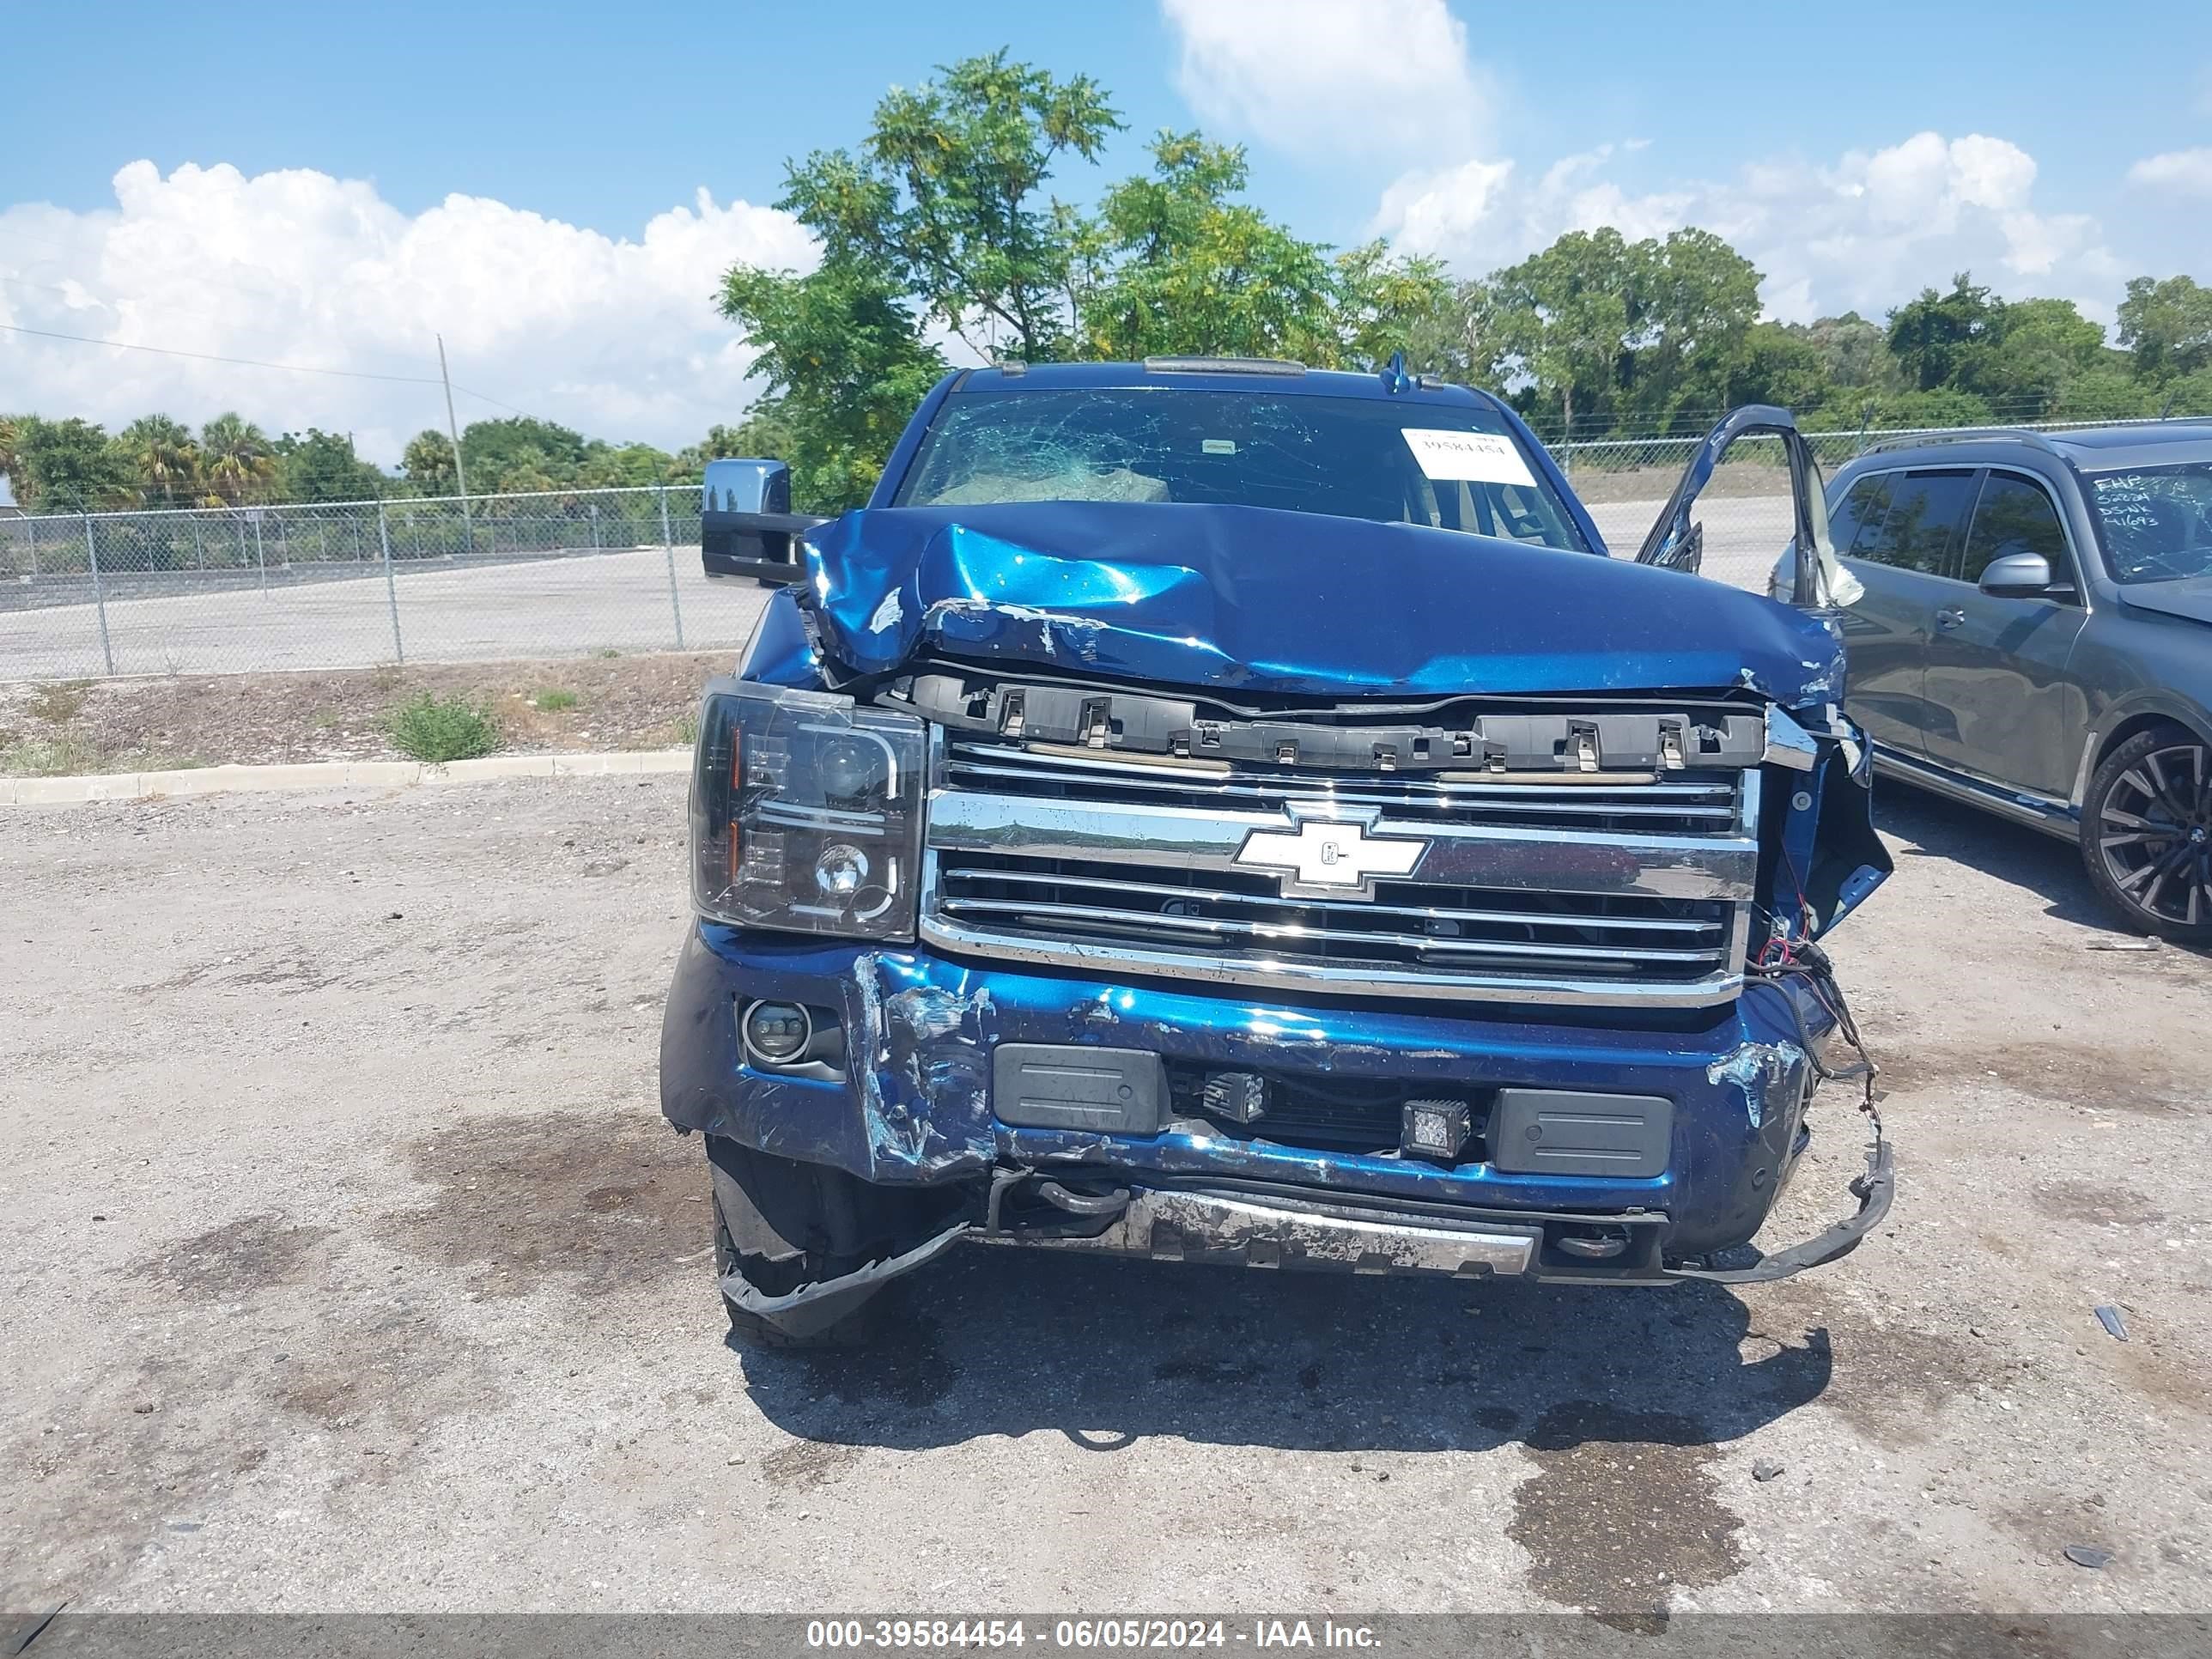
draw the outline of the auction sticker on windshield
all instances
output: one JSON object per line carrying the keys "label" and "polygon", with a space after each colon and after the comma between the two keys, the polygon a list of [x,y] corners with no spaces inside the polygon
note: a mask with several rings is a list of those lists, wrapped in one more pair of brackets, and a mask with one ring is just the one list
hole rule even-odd
{"label": "auction sticker on windshield", "polygon": [[1424,474],[1431,480],[1492,483],[1533,487],[1535,482],[1518,449],[1510,438],[1499,434],[1427,428],[1401,428],[1404,436]]}

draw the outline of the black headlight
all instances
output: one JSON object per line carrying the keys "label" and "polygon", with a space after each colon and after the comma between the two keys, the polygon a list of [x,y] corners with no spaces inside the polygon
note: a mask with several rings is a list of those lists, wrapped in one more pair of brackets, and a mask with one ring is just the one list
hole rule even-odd
{"label": "black headlight", "polygon": [[701,712],[690,805],[694,902],[702,916],[738,926],[854,938],[908,939],[915,932],[927,727],[916,718],[860,707],[848,698],[724,678],[710,684]]}

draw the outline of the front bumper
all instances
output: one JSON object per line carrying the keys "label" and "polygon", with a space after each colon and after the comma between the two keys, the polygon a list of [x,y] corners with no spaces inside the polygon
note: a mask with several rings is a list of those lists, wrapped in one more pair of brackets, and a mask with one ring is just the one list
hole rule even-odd
{"label": "front bumper", "polygon": [[[1723,1008],[1677,1014],[1452,1009],[1379,1002],[1271,1000],[959,962],[925,946],[872,947],[805,941],[698,923],[684,945],[666,1011],[662,1049],[663,1109],[672,1123],[888,1187],[960,1182],[979,1199],[965,1231],[992,1235],[981,1200],[996,1178],[1057,1176],[1090,1194],[1128,1192],[1128,1210],[1054,1238],[1064,1247],[1265,1261],[1271,1253],[1249,1206],[1291,1215],[1273,1255],[1283,1265],[1433,1272],[1428,1249],[1458,1249],[1468,1241],[1425,1237],[1435,1231],[1537,1238],[1525,1259],[1484,1244],[1446,1269],[1651,1283],[1706,1268],[1678,1265],[1746,1243],[1759,1229],[1798,1150],[1814,1075],[1790,1004],[1817,1041],[1830,1027],[1826,1012],[1801,991],[1762,984]],[[1638,1177],[1505,1173],[1482,1161],[1448,1166],[1398,1156],[1325,1152],[1218,1133],[1182,1120],[1150,1136],[1007,1126],[992,1113],[992,1053],[1001,1042],[1148,1049],[1175,1061],[1347,1080],[1388,1079],[1451,1092],[1515,1087],[1666,1097],[1674,1106],[1664,1170]],[[836,1011],[847,1039],[842,1071],[798,1077],[752,1064],[737,1039],[737,1012],[756,997],[790,1000]],[[1862,1182],[1860,1213],[1813,1247],[1768,1259],[1795,1272],[1849,1250],[1886,1209],[1892,1185],[1886,1152]],[[1636,1247],[1607,1265],[1564,1259],[1546,1243],[1561,1230],[1601,1221]],[[1403,1234],[1379,1252],[1343,1251],[1347,1220]]]}

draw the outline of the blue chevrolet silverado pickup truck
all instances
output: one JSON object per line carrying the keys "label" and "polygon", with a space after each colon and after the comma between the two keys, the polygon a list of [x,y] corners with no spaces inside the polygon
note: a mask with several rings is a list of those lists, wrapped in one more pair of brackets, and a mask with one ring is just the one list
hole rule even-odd
{"label": "blue chevrolet silverado pickup truck", "polygon": [[[961,370],[917,410],[866,506],[826,522],[793,514],[780,462],[715,463],[702,556],[716,574],[782,577],[735,672],[705,690],[689,806],[694,912],[664,1017],[662,1108],[708,1152],[720,1291],[740,1336],[781,1346],[854,1340],[875,1291],[963,1241],[1264,1267],[1636,1285],[1778,1278],[1844,1255],[1887,1209],[1893,1178],[1864,1053],[1819,939],[1890,871],[1869,820],[1868,748],[1843,714],[1842,591],[1811,453],[1783,410],[1743,410],[1714,429],[1636,558],[1613,558],[1547,451],[1500,400],[1389,368],[1365,375],[1236,359]],[[1791,605],[1701,580],[1692,502],[1723,449],[1749,432],[1780,441],[1795,486],[1801,577]],[[1850,1214],[1816,1238],[1763,1254],[1747,1245],[1805,1148],[1818,1085],[1872,1139]]]}

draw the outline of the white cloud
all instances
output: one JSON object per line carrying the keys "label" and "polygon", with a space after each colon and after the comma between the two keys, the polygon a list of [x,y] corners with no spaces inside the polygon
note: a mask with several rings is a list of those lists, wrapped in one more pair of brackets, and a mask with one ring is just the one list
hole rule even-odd
{"label": "white cloud", "polygon": [[[750,353],[711,306],[719,274],[735,259],[803,268],[815,257],[808,237],[787,215],[739,202],[719,206],[707,191],[651,218],[635,239],[618,239],[485,198],[457,195],[413,217],[382,200],[373,184],[299,169],[245,176],[231,166],[181,166],[168,175],[141,160],[115,174],[115,208],[81,213],[26,204],[0,210],[0,323],[201,354],[421,379],[437,374],[434,331],[443,331],[456,383],[594,435],[680,446],[738,413],[750,394],[743,381]],[[233,407],[270,428],[352,430],[364,455],[390,464],[414,432],[445,421],[438,387],[258,369],[0,333],[0,380],[9,408],[118,422],[155,410],[194,422]],[[457,398],[462,421],[510,412],[471,397]]]}
{"label": "white cloud", "polygon": [[1468,59],[1466,30],[1440,0],[1160,0],[1165,20],[1181,39],[1178,88],[1204,121],[1308,158],[1466,153],[1481,137],[1493,96],[1487,76]]}
{"label": "white cloud", "polygon": [[2135,162],[2127,174],[2130,184],[2187,196],[2212,198],[2212,147],[2199,147],[2154,155]]}
{"label": "white cloud", "polygon": [[1787,159],[1748,165],[1730,179],[1692,182],[1659,191],[1632,192],[1604,174],[1618,152],[1611,146],[1564,159],[1529,182],[1515,182],[1510,163],[1478,161],[1401,179],[1384,191],[1373,228],[1410,251],[1438,253],[1470,275],[1516,260],[1567,231],[1613,225],[1633,240],[1694,224],[1726,238],[1765,272],[1764,298],[1770,314],[1792,321],[1853,308],[1877,314],[1925,284],[1947,285],[1953,273],[1969,269],[2009,295],[2046,294],[2076,299],[2091,315],[2110,319],[2121,270],[2094,216],[2041,211],[2033,202],[2037,166],[2030,154],[2007,140],[1974,134],[1951,139],[1929,131],[1878,151],[1850,151],[1826,166]]}

